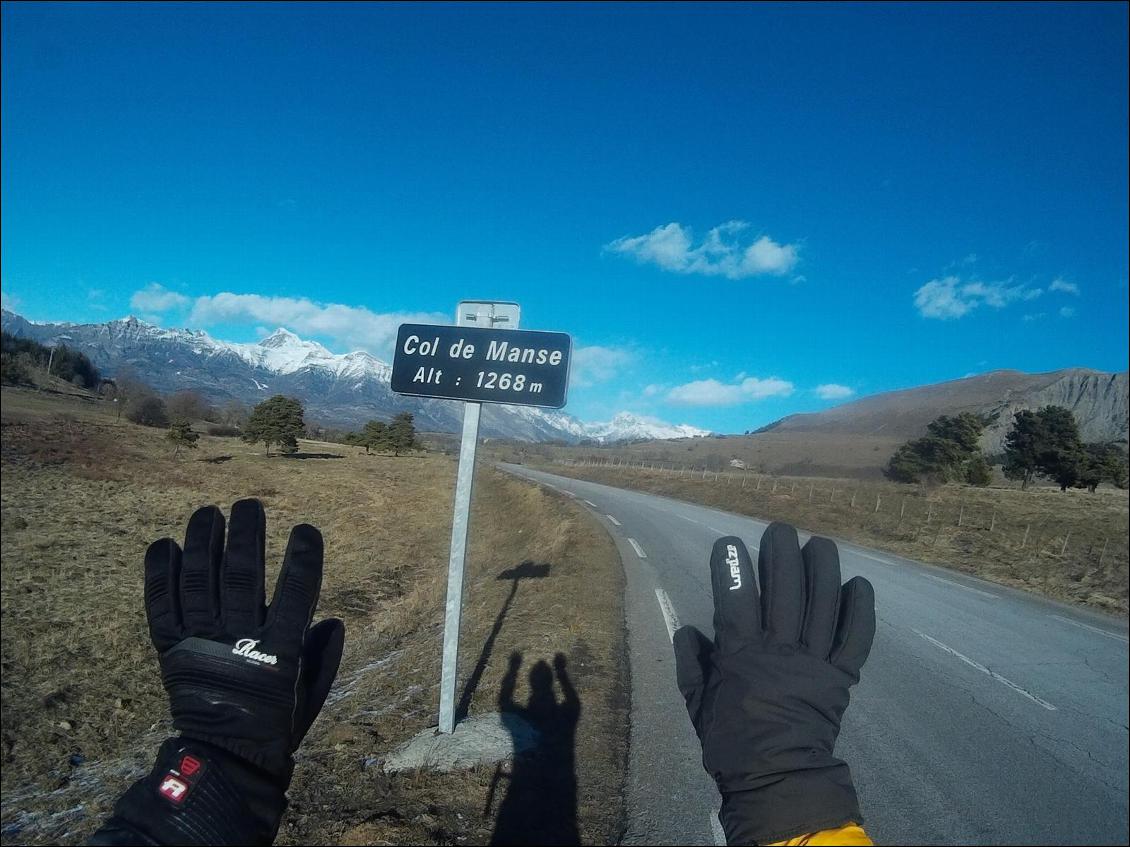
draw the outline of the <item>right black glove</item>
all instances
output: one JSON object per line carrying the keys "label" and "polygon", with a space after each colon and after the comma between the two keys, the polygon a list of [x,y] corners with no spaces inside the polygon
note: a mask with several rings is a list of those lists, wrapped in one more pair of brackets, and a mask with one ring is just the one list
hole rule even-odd
{"label": "right black glove", "polygon": [[759,558],[760,593],[747,549],[739,537],[723,537],[715,543],[710,562],[715,609],[713,644],[694,627],[683,627],[673,635],[678,683],[703,749],[703,764],[716,782],[722,797],[720,819],[729,844],[770,843],[862,820],[848,765],[833,755],[843,713],[871,646],[875,629],[874,596],[870,582],[857,576],[841,588],[838,553],[834,542],[814,536],[801,551],[795,529],[775,522],[763,534]]}
{"label": "right black glove", "polygon": [[293,527],[270,608],[265,605],[265,515],[260,501],[248,498],[234,504],[225,545],[225,517],[214,505],[197,510],[189,521],[183,550],[170,538],[152,543],[145,558],[145,600],[151,638],[159,653],[162,679],[169,696],[173,725],[182,735],[164,742],[152,773],[131,787],[115,806],[115,815],[95,837],[94,844],[146,840],[152,843],[269,843],[275,838],[293,768],[292,755],[321,709],[337,671],[343,649],[344,623],[332,618],[310,627],[319,596],[323,566],[323,540],[317,529],[305,524]]}

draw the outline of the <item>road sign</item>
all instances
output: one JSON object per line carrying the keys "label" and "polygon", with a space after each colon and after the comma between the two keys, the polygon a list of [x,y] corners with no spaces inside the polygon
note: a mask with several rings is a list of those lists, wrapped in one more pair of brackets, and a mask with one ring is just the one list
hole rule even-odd
{"label": "road sign", "polygon": [[391,382],[394,393],[464,401],[464,418],[454,501],[440,686],[439,733],[454,733],[459,640],[468,529],[481,404],[487,402],[560,408],[565,405],[572,343],[568,334],[517,330],[521,310],[517,303],[486,301],[462,301],[456,310],[456,327],[406,324],[399,329]]}
{"label": "road sign", "polygon": [[447,326],[404,324],[399,328],[391,381],[393,392],[414,396],[558,408],[565,406],[571,353],[571,338],[565,333],[486,328],[479,326]]}

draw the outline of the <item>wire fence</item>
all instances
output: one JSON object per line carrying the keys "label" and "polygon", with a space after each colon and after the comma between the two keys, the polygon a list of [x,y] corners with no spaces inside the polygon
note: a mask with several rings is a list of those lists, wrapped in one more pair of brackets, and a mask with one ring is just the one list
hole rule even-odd
{"label": "wire fence", "polygon": [[1122,579],[1120,595],[1126,595],[1125,572],[1130,555],[1125,494],[1118,492],[1085,493],[1079,490],[1064,494],[1055,489],[979,488],[953,485],[933,486],[847,480],[783,477],[737,468],[718,470],[671,463],[606,459],[558,459],[554,463],[575,468],[625,473],[621,482],[633,487],[642,475],[674,494],[690,487],[701,489],[707,496],[693,498],[763,517],[790,520],[817,531],[833,532],[856,528],[868,536],[895,541],[910,549],[955,552],[967,558],[987,554],[1018,578],[1031,562],[1058,563],[1063,578],[1108,583]]}

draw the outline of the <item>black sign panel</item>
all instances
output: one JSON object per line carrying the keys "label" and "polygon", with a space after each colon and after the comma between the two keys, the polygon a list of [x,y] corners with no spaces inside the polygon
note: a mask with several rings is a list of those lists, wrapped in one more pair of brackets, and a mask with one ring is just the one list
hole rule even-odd
{"label": "black sign panel", "polygon": [[425,397],[557,408],[565,406],[571,353],[571,337],[565,333],[408,324],[399,327],[391,381],[392,390],[397,393]]}

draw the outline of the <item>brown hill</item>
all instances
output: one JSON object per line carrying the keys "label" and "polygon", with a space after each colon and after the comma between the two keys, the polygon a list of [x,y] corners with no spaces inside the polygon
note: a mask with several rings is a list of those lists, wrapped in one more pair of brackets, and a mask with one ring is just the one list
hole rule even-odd
{"label": "brown hill", "polygon": [[1074,413],[1085,441],[1115,441],[1126,443],[1128,430],[1128,374],[1102,372],[1078,368],[1039,374],[1002,370],[957,380],[865,397],[822,412],[789,416],[763,429],[762,433],[890,436],[903,440],[922,435],[928,423],[940,415],[968,411],[988,416],[992,421],[983,438],[983,448],[990,453],[1000,452],[1014,412],[1023,409],[1034,409],[1049,405],[1065,406]]}
{"label": "brown hill", "polygon": [[868,396],[821,412],[788,416],[750,435],[649,442],[600,450],[584,447],[556,449],[556,454],[598,459],[613,456],[639,461],[721,470],[736,465],[761,473],[830,477],[879,478],[888,459],[901,443],[924,434],[928,423],[936,417],[969,411],[989,416],[993,421],[983,437],[983,448],[990,454],[1000,454],[1014,411],[1055,404],[1073,410],[1085,440],[1127,442],[1128,420],[1128,374],[1079,369],[1067,369],[1039,375],[1003,370],[957,380]]}

